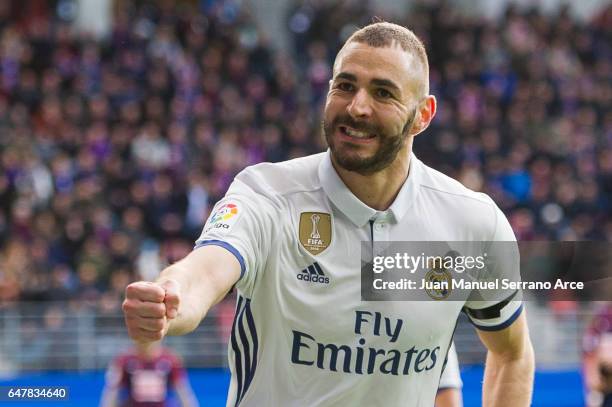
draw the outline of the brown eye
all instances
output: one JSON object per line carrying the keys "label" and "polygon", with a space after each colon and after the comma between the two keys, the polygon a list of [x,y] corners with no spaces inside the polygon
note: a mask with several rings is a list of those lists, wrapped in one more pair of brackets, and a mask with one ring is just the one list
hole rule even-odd
{"label": "brown eye", "polygon": [[351,91],[355,88],[354,87],[351,83],[346,82],[342,82],[337,85],[337,88],[341,90],[342,91],[350,92]]}
{"label": "brown eye", "polygon": [[392,94],[387,90],[382,88],[378,88],[376,92],[377,96],[381,98],[388,98],[392,97]]}

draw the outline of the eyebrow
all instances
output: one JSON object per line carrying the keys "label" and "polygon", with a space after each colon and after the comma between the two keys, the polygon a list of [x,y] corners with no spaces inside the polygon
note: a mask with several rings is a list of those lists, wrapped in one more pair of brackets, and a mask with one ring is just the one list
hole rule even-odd
{"label": "eyebrow", "polygon": [[[400,90],[399,86],[392,81],[387,79],[378,78],[374,78],[370,81],[373,85],[386,87],[397,91],[401,91]],[[337,75],[335,79],[342,79],[354,82],[357,82],[357,77],[353,74],[345,72],[342,72]]]}
{"label": "eyebrow", "polygon": [[343,79],[355,82],[357,81],[357,77],[355,75],[345,72],[341,72],[334,78],[337,79]]}
{"label": "eyebrow", "polygon": [[400,88],[393,81],[386,79],[384,79],[375,78],[371,80],[371,83],[378,86],[381,86],[393,89],[400,92]]}

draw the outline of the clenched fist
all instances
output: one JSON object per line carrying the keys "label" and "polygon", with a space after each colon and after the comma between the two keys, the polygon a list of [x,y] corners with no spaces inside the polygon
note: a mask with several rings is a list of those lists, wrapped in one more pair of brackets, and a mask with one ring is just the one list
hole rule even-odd
{"label": "clenched fist", "polygon": [[160,340],[167,334],[170,320],[174,319],[178,315],[179,301],[179,284],[173,280],[166,280],[161,283],[157,283],[141,281],[133,283],[127,286],[126,291],[126,297],[122,306],[129,335],[134,340],[138,342],[150,342]]}

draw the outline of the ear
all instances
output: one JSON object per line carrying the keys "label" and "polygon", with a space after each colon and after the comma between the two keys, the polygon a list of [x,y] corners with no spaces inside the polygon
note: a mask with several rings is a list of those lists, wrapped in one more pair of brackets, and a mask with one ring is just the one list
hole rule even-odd
{"label": "ear", "polygon": [[437,108],[437,102],[435,96],[429,94],[420,104],[417,109],[417,113],[413,124],[410,133],[411,136],[415,136],[421,133],[428,127],[432,120],[435,115]]}

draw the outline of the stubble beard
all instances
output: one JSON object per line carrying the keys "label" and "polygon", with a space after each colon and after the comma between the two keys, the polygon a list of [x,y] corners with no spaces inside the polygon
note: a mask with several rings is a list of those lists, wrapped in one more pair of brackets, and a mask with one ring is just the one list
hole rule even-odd
{"label": "stubble beard", "polygon": [[[403,127],[401,133],[394,135],[386,135],[380,127],[361,122],[357,122],[351,117],[347,115],[339,115],[330,123],[322,120],[322,131],[326,141],[330,149],[332,157],[336,164],[345,170],[355,172],[361,175],[370,175],[380,171],[386,168],[393,163],[404,146],[410,130],[416,116],[416,107],[411,117]],[[342,125],[347,126],[359,131],[375,134],[379,137],[380,141],[379,146],[373,155],[366,157],[360,157],[357,153],[353,154],[349,151],[344,150],[354,149],[348,145],[343,148],[339,148],[334,142],[333,134],[335,129]]]}

